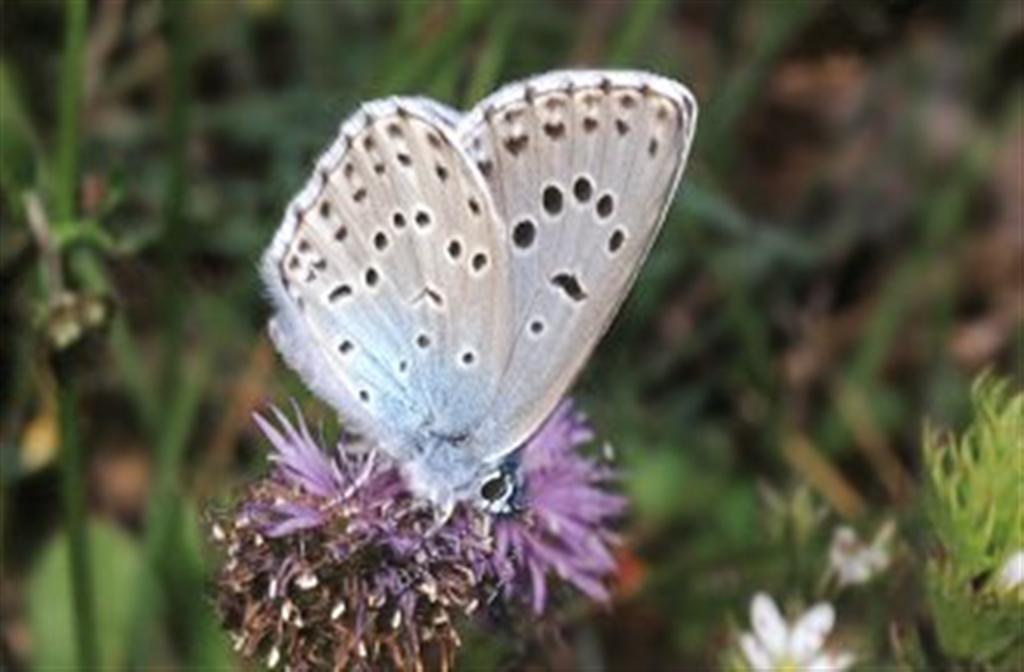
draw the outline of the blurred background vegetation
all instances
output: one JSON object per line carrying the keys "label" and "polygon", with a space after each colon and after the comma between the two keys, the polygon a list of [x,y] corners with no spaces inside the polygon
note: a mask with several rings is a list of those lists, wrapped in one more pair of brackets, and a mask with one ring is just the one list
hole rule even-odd
{"label": "blurred background vegetation", "polygon": [[[1022,193],[1024,10],[1019,1],[927,2],[913,0],[658,2],[415,2],[239,0],[61,2],[4,0],[0,4],[0,279],[0,470],[2,561],[0,667],[50,669],[83,664],[204,669],[238,667],[211,607],[210,576],[217,561],[205,540],[203,512],[265,469],[266,446],[250,419],[252,410],[297,398],[310,418],[334,421],[276,358],[263,331],[268,309],[254,268],[284,209],[345,116],[365,98],[419,92],[464,108],[507,80],[566,66],[643,67],[687,82],[701,102],[701,117],[688,175],[634,293],[576,390],[603,437],[615,445],[631,503],[613,609],[568,609],[554,641],[532,644],[483,630],[468,639],[465,668],[705,669],[718,660],[757,589],[814,601],[831,525],[844,520],[867,532],[884,519],[900,519],[908,547],[919,546],[922,422],[960,428],[969,413],[969,379],[988,368],[1021,387],[1024,340]],[[888,660],[889,624],[913,620],[921,608],[913,567],[863,594],[838,601],[840,636],[867,663]]]}

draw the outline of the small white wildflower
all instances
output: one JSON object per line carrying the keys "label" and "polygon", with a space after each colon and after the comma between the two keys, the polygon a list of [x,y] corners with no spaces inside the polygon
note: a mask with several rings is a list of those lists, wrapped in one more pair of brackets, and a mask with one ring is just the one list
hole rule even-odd
{"label": "small white wildflower", "polygon": [[1020,549],[1009,557],[1002,566],[996,576],[995,582],[997,589],[1005,593],[1010,594],[1017,590],[1024,588],[1024,549]]}
{"label": "small white wildflower", "polygon": [[895,528],[891,521],[882,526],[870,544],[863,543],[852,528],[844,526],[837,528],[834,532],[829,554],[830,570],[835,573],[840,587],[864,584],[887,568],[891,560],[889,545]]}
{"label": "small white wildflower", "polygon": [[827,651],[823,649],[826,638],[833,628],[835,617],[834,608],[829,603],[819,603],[807,611],[792,625],[786,622],[772,598],[761,592],[752,599],[751,614],[752,633],[744,633],[740,639],[740,647],[752,670],[756,672],[776,672],[782,670],[789,672],[837,672],[848,669],[854,661],[852,654],[842,651]]}
{"label": "small white wildflower", "polygon": [[339,601],[332,609],[330,613],[330,617],[332,621],[336,620],[344,614],[346,610],[346,606],[344,601]]}

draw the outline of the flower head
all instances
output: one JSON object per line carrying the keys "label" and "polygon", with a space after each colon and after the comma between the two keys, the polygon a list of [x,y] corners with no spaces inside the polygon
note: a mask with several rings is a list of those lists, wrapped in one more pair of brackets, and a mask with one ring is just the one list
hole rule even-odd
{"label": "flower head", "polygon": [[266,657],[267,665],[282,660],[294,668],[337,668],[376,669],[387,663],[399,668],[422,666],[427,659],[448,665],[460,640],[454,626],[455,616],[475,611],[480,586],[486,579],[488,541],[479,520],[464,510],[442,527],[434,531],[432,514],[412,500],[396,468],[359,444],[346,446],[330,457],[319,448],[300,418],[297,428],[276,411],[278,429],[260,417],[256,420],[274,447],[275,473],[247,489],[245,500],[232,515],[217,522],[213,535],[227,550],[227,560],[219,579],[219,603],[225,622],[235,633],[236,646],[250,657]]}
{"label": "flower head", "polygon": [[460,641],[455,622],[495,595],[514,600],[528,596],[538,614],[545,606],[548,576],[554,573],[596,599],[608,598],[601,580],[615,567],[607,547],[612,539],[604,524],[623,509],[624,501],[599,489],[610,471],[576,452],[579,445],[593,437],[581,417],[565,403],[522,450],[524,508],[498,520],[470,506],[461,506],[439,527],[432,510],[412,496],[397,465],[361,441],[339,444],[333,453],[324,452],[300,417],[295,425],[276,409],[274,424],[258,415],[255,420],[272,444],[273,473],[247,488],[241,501],[230,512],[216,517],[212,534],[227,556],[218,580],[218,603],[226,626],[232,630],[237,648],[250,658],[263,658],[270,668],[282,663],[292,668],[414,669],[450,666]]}
{"label": "flower head", "polygon": [[825,640],[833,628],[835,617],[834,608],[829,603],[818,603],[791,624],[784,619],[775,602],[767,594],[759,593],[752,599],[750,616],[753,633],[743,633],[740,639],[740,647],[751,669],[757,672],[768,672],[784,670],[788,672],[805,671],[812,672],[840,671],[849,668],[854,660],[851,653],[828,651],[824,649]]}
{"label": "flower head", "polygon": [[867,583],[876,575],[884,571],[890,563],[890,545],[894,527],[891,522],[882,526],[870,544],[863,543],[851,527],[841,526],[834,531],[829,554],[829,568],[836,576],[840,587]]}

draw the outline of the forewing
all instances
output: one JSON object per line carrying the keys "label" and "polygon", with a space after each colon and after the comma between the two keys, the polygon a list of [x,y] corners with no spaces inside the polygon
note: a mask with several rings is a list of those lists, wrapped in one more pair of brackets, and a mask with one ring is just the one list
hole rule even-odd
{"label": "forewing", "polygon": [[499,394],[481,434],[497,455],[515,448],[536,429],[565,392],[614,317],[659,230],[683,170],[695,128],[697,109],[693,98],[683,85],[657,76],[631,72],[567,71],[552,73],[503,88],[481,103],[458,124],[459,136],[484,176],[505,227],[511,277],[512,317],[507,327],[515,339],[500,375]]}
{"label": "forewing", "polygon": [[313,177],[293,201],[262,263],[262,274],[276,309],[270,332],[277,347],[310,388],[364,432],[375,437],[398,458],[407,457],[425,433],[458,434],[478,425],[495,395],[499,374],[508,359],[507,252],[495,209],[483,180],[459,145],[450,124],[456,114],[415,99],[390,99],[367,104],[342,126],[340,137],[320,159]]}

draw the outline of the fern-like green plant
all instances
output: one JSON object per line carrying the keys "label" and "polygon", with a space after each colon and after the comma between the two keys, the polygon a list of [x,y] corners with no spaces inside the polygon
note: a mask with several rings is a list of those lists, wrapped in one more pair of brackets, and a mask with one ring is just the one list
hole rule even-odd
{"label": "fern-like green plant", "polygon": [[960,436],[930,427],[925,430],[924,445],[927,480],[926,507],[937,547],[928,562],[926,578],[932,613],[942,651],[951,658],[990,669],[1003,669],[1024,654],[1024,605],[1019,588],[1009,589],[999,578],[1003,567],[1024,545],[1024,405],[1024,393],[1012,394],[1010,383],[985,374],[976,381],[972,390],[973,417],[969,426]]}

